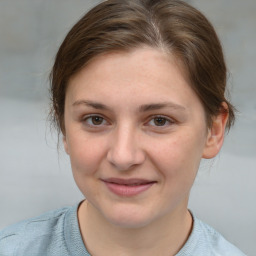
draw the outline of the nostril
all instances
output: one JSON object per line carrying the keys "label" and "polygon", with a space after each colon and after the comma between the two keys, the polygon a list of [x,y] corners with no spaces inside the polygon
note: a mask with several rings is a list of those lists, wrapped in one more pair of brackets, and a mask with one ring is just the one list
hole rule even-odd
{"label": "nostril", "polygon": [[109,151],[107,157],[108,161],[117,169],[121,171],[124,171],[129,170],[133,167],[135,166],[143,163],[145,158],[141,153],[137,151],[131,152],[125,152],[117,151],[119,152]]}
{"label": "nostril", "polygon": [[109,150],[107,154],[107,160],[116,168],[121,171],[124,171],[129,170],[136,165],[138,165],[144,162],[145,158],[144,154],[139,145],[138,146],[138,141],[136,139],[136,135],[134,130],[132,127],[128,127],[120,126],[113,135],[112,140],[110,144]]}

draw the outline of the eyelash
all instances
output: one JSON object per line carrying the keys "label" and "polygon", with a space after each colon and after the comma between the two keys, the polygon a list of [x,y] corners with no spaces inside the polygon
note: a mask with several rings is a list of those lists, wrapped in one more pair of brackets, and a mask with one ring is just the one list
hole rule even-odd
{"label": "eyelash", "polygon": [[[165,116],[161,115],[154,115],[156,116],[151,116],[149,122],[148,122],[149,124],[152,120],[154,123],[154,120],[158,118],[159,119],[163,119],[165,121],[164,125],[158,125],[160,126],[156,125],[152,125],[155,127],[161,127],[163,128],[170,125],[174,124],[175,122],[174,120]],[[165,124],[168,123],[167,125]]]}
{"label": "eyelash", "polygon": [[[157,118],[164,120],[164,125],[153,125],[151,126],[155,127],[161,128],[159,127],[165,128],[167,126],[174,124],[175,122],[174,120],[165,116],[161,115],[155,115],[150,117],[149,121],[147,121],[147,126],[150,126],[150,124],[149,123],[153,121],[154,123],[154,119],[158,119]],[[91,115],[85,116],[82,120],[86,125],[87,126],[91,128],[100,128],[107,124],[102,124],[96,125],[92,123],[92,118],[97,117],[103,120],[103,122],[109,123],[108,122],[103,116],[94,114],[96,115]],[[91,118],[91,124],[88,123],[88,119],[89,121]],[[169,124],[166,124],[167,123]]]}
{"label": "eyelash", "polygon": [[105,118],[100,115],[88,115],[90,116],[85,116],[82,120],[83,123],[86,123],[87,126],[90,127],[94,128],[98,128],[102,126],[102,124],[98,125],[92,124],[90,124],[86,122],[90,119],[91,119],[91,123],[92,123],[92,118],[97,117],[103,119],[103,122],[107,122]]}

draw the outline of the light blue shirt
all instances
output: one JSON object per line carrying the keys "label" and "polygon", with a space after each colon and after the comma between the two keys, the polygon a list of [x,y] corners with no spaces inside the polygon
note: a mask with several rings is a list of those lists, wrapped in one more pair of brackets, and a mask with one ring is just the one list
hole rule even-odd
{"label": "light blue shirt", "polygon": [[[90,256],[83,242],[78,224],[77,211],[78,205],[71,207],[67,207],[46,213],[38,217],[24,221],[6,228],[0,232],[0,255],[3,256]],[[246,256],[234,246],[227,241],[216,231],[214,229],[193,216],[193,229],[189,238],[186,243],[176,256]]]}

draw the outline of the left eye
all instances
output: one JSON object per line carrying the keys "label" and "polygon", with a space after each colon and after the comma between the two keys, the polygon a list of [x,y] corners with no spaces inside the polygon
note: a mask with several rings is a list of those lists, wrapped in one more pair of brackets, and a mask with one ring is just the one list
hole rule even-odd
{"label": "left eye", "polygon": [[171,123],[171,120],[168,119],[164,117],[160,116],[159,117],[157,116],[150,120],[149,125],[156,126],[165,126]]}

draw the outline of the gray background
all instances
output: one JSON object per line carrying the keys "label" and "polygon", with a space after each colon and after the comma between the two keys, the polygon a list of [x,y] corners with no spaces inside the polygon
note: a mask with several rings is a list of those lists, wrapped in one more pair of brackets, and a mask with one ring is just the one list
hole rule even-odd
{"label": "gray background", "polygon": [[[47,121],[48,101],[48,83],[47,79],[57,48],[67,32],[84,12],[99,1],[65,0],[0,0],[0,218],[0,228],[23,219],[38,215],[48,210],[68,205],[72,205],[82,199],[82,195],[77,189],[72,177],[68,159],[61,148],[58,154],[56,147],[56,134],[50,131]],[[190,2],[204,12],[214,25],[222,41],[230,73],[229,85],[233,103],[240,111],[236,125],[226,138],[225,144],[219,156],[212,160],[203,162],[197,179],[191,194],[190,207],[196,215],[216,228],[229,240],[239,247],[250,256],[256,255],[256,142],[256,85],[256,0],[191,0]]]}

